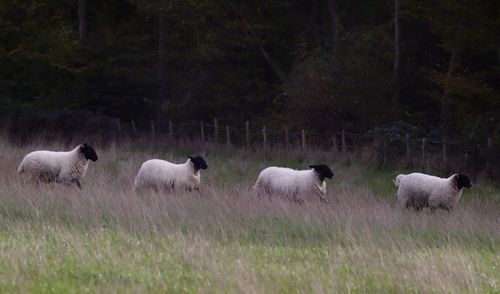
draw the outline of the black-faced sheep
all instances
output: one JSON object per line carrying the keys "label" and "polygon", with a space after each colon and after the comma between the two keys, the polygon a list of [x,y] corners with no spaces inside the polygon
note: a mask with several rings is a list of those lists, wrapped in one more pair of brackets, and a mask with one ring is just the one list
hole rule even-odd
{"label": "black-faced sheep", "polygon": [[461,196],[464,187],[471,188],[472,184],[467,176],[462,174],[454,174],[447,178],[442,178],[420,173],[413,173],[406,175],[398,175],[393,182],[398,189],[397,196],[400,206],[408,208],[413,207],[414,209],[419,210],[425,207],[430,207],[432,211],[439,209],[451,210],[458,202]]}
{"label": "black-faced sheep", "polygon": [[80,181],[85,175],[88,167],[88,160],[97,161],[98,157],[94,148],[86,144],[81,144],[71,151],[62,152],[46,151],[35,151],[28,154],[24,157],[18,168],[18,174],[27,173],[37,184],[41,182],[50,182],[54,181],[58,183],[67,184],[75,183],[78,188],[82,188]]}
{"label": "black-faced sheep", "polygon": [[145,188],[151,188],[156,191],[188,190],[187,191],[195,190],[199,191],[200,181],[200,170],[205,170],[208,166],[203,157],[199,156],[188,156],[187,162],[180,164],[175,164],[164,160],[156,159],[149,160],[143,163],[135,179],[133,188],[137,192]]}
{"label": "black-faced sheep", "polygon": [[298,202],[303,202],[305,197],[309,195],[318,195],[321,201],[326,202],[326,200],[322,197],[326,192],[326,178],[332,178],[334,174],[330,168],[327,165],[321,164],[319,165],[310,165],[310,170],[296,170],[288,168],[278,167],[269,167],[261,171],[255,184],[254,188],[259,195],[266,194],[279,194],[284,195]]}

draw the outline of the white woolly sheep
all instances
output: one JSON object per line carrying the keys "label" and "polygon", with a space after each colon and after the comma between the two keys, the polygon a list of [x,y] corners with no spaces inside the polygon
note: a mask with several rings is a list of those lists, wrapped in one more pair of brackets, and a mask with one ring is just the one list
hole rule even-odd
{"label": "white woolly sheep", "polygon": [[75,183],[78,188],[82,188],[80,181],[85,175],[88,165],[88,161],[91,160],[95,162],[98,158],[97,154],[93,148],[86,144],[81,144],[71,151],[62,152],[46,151],[44,150],[31,152],[24,157],[18,168],[18,174],[26,173],[38,184],[41,182],[50,182],[54,181],[58,183],[67,184]]}
{"label": "white woolly sheep", "polygon": [[144,162],[139,170],[134,182],[134,191],[138,192],[145,188],[149,188],[158,192],[162,191],[166,192],[174,190],[183,190],[192,191],[193,189],[199,191],[200,181],[200,169],[205,169],[208,167],[203,157],[199,156],[193,157],[188,155],[188,160],[183,164],[175,164],[164,160],[156,159],[152,159]]}
{"label": "white woolly sheep", "polygon": [[430,207],[432,211],[441,208],[449,211],[458,203],[464,187],[471,188],[472,184],[467,176],[462,174],[454,174],[448,178],[442,178],[420,173],[412,173],[407,175],[401,174],[394,179],[394,185],[398,188],[397,195],[398,200],[401,206],[408,208],[412,207],[418,211],[425,207]]}
{"label": "white woolly sheep", "polygon": [[334,174],[330,168],[326,165],[323,164],[319,165],[310,165],[311,170],[296,170],[288,168],[278,167],[269,167],[261,171],[253,188],[257,191],[258,195],[266,194],[269,196],[272,194],[284,195],[291,199],[300,203],[304,201],[303,199],[309,195],[318,195],[322,202],[326,202],[322,195],[326,194],[326,185],[325,178],[332,178]]}

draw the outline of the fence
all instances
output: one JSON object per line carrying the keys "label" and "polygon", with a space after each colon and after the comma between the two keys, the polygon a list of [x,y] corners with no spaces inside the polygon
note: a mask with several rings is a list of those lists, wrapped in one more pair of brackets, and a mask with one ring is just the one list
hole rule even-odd
{"label": "fence", "polygon": [[499,148],[491,138],[476,141],[464,142],[455,138],[415,138],[407,134],[400,136],[390,136],[379,134],[361,133],[353,133],[343,130],[328,133],[328,135],[311,132],[304,130],[293,130],[285,126],[278,128],[270,128],[263,125],[257,126],[247,121],[236,127],[215,119],[209,123],[205,121],[184,123],[169,122],[165,123],[156,123],[152,121],[148,123],[136,124],[133,120],[127,128],[124,123],[116,119],[116,128],[118,132],[118,136],[130,138],[149,137],[153,140],[166,139],[170,142],[179,143],[189,141],[203,146],[214,145],[256,151],[286,150],[306,153],[319,151],[328,152],[336,156],[340,156],[349,154],[350,158],[373,162],[379,165],[402,165],[406,167],[418,167],[426,169],[437,169],[447,171],[465,171],[472,174],[486,175],[492,177],[497,174],[500,161],[498,157],[499,152],[493,152]]}
{"label": "fence", "polygon": [[332,131],[331,127],[320,134],[307,130],[293,129],[287,126],[266,125],[261,122],[244,121],[237,124],[230,124],[226,119],[214,119],[209,121],[179,122],[129,121],[121,121],[115,118],[82,112],[63,113],[55,116],[43,116],[37,119],[26,121],[16,115],[0,118],[0,133],[14,143],[23,144],[39,138],[46,141],[61,142],[70,145],[83,140],[101,146],[120,140],[141,140],[147,144],[152,143],[193,147],[208,151],[223,146],[241,150],[264,152],[270,154],[274,152],[291,152],[303,155],[319,151],[333,160],[359,160],[374,163],[380,166],[405,167],[423,171],[437,169],[449,172],[464,172],[474,175],[488,176],[500,182],[500,139],[498,135],[491,138],[456,138],[416,137],[406,134],[353,133],[345,130]]}

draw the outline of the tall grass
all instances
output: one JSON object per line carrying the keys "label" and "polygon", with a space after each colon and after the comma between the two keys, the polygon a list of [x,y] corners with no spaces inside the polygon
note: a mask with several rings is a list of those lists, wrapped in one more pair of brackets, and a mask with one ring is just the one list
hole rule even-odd
{"label": "tall grass", "polygon": [[[376,169],[324,153],[296,154],[277,152],[262,154],[232,150],[211,149],[205,153],[209,167],[202,175],[203,188],[200,194],[178,193],[174,195],[134,194],[130,189],[141,162],[151,158],[160,158],[183,163],[187,154],[196,152],[195,146],[174,149],[145,144],[114,144],[97,149],[100,157],[96,163],[91,163],[81,191],[73,187],[48,185],[37,188],[16,174],[17,165],[27,152],[38,149],[70,149],[74,144],[45,144],[41,141],[28,146],[13,146],[4,140],[0,142],[2,165],[0,176],[0,292],[159,292],[245,292],[249,293],[304,292],[500,292],[500,191],[486,182],[479,182],[470,190],[465,191],[462,200],[452,213],[441,212],[434,214],[427,211],[419,214],[401,209],[397,206],[391,179],[395,173]],[[336,176],[328,184],[327,205],[314,200],[301,205],[277,199],[270,201],[256,198],[250,188],[262,167],[273,164],[302,168],[319,160],[332,165]]]}

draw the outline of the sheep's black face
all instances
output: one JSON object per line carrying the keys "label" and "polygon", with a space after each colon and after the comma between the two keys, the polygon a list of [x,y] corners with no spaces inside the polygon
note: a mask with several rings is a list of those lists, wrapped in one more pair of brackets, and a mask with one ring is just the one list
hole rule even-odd
{"label": "sheep's black face", "polygon": [[206,169],[207,169],[208,166],[206,162],[202,156],[188,156],[188,157],[191,161],[195,169],[195,170]]}
{"label": "sheep's black face", "polygon": [[461,174],[457,174],[455,177],[457,184],[458,189],[462,189],[464,187],[469,188],[473,187],[472,186],[471,182],[467,175]]}
{"label": "sheep's black face", "polygon": [[332,179],[332,178],[334,174],[332,170],[326,165],[325,164],[322,164],[318,165],[310,165],[309,167],[314,169],[317,174],[319,175],[320,180],[324,180],[324,178],[327,178]]}
{"label": "sheep's black face", "polygon": [[96,152],[93,147],[84,143],[80,148],[80,150],[85,157],[86,159],[94,161],[94,162],[98,160],[98,156]]}

